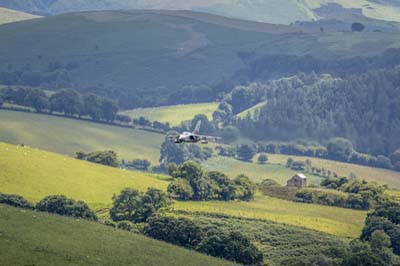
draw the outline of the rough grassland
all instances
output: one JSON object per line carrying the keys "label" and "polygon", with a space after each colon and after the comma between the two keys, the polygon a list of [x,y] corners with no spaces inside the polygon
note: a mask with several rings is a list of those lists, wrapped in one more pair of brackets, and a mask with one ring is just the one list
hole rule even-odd
{"label": "rough grassland", "polygon": [[138,235],[119,230],[95,223],[42,213],[22,210],[0,205],[0,265],[30,265],[51,266],[74,265],[78,266],[101,265],[125,266],[127,265],[148,266],[171,265],[181,266],[191,265],[195,266],[206,265],[230,265],[231,263],[204,255]]}
{"label": "rough grassland", "polygon": [[[240,174],[244,174],[251,178],[254,182],[260,182],[265,179],[272,179],[276,181],[282,185],[285,185],[288,179],[297,173],[296,172],[281,165],[269,163],[264,165],[257,164],[256,162],[251,163],[240,161],[232,158],[224,157],[213,157],[203,163],[204,167],[208,170],[216,170],[221,171],[225,173],[231,177],[235,177]],[[309,182],[317,184],[320,182],[320,178],[312,175],[307,175]],[[256,161],[256,159],[252,160]]]}
{"label": "rough grassland", "polygon": [[285,165],[288,158],[291,157],[295,160],[304,160],[309,159],[312,161],[312,165],[318,167],[322,167],[328,170],[334,171],[339,175],[348,176],[352,173],[356,174],[360,178],[365,179],[369,181],[374,181],[378,182],[382,184],[387,184],[391,187],[396,188],[400,188],[400,172],[377,168],[346,163],[310,157],[292,156],[286,155],[268,154],[269,162],[277,164]]}
{"label": "rough grassland", "polygon": [[247,218],[268,220],[280,223],[298,226],[323,232],[335,235],[343,238],[347,238],[351,239],[359,236],[366,216],[366,212],[340,208],[310,204],[306,204],[287,201],[266,196],[257,196],[254,201],[248,202],[219,202],[215,201],[207,202],[177,202],[174,206],[174,210],[182,210],[192,212],[220,213],[233,216]]}
{"label": "rough grassland", "polygon": [[207,116],[209,120],[212,120],[212,116],[213,112],[217,110],[218,103],[204,103],[200,104],[194,104],[180,105],[168,106],[153,108],[145,108],[128,110],[121,113],[127,115],[133,118],[138,118],[142,116],[152,121],[157,121],[165,123],[168,122],[171,126],[175,126],[179,125],[183,121],[191,120],[195,115],[199,114],[203,114]]}
{"label": "rough grassland", "polygon": [[0,141],[15,144],[19,144],[23,143],[30,146],[62,154],[66,154],[74,156],[77,151],[83,151],[87,152],[101,150],[113,150],[117,152],[120,159],[132,160],[135,159],[148,159],[154,164],[158,163],[159,155],[159,150],[164,139],[164,135],[145,131],[123,128],[112,126],[52,116],[8,111],[0,110]]}
{"label": "rough grassland", "polygon": [[145,192],[149,186],[165,190],[168,183],[159,179],[155,175],[118,169],[91,163],[56,154],[29,148],[0,143],[0,192],[19,194],[34,202],[38,201],[47,195],[62,194],[75,199],[83,200],[89,204],[92,208],[97,209],[110,206],[113,194],[118,194],[124,187],[133,187]]}

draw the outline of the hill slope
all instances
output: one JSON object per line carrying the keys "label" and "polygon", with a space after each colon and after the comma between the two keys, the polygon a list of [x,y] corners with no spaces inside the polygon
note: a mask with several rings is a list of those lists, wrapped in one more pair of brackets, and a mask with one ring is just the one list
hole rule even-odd
{"label": "hill slope", "polygon": [[158,163],[160,148],[164,139],[164,135],[145,131],[123,128],[58,117],[0,110],[0,141],[16,144],[25,144],[34,147],[63,154],[67,154],[71,156],[75,156],[76,152],[81,151],[88,152],[102,150],[112,150],[116,151],[120,159],[130,160],[137,159],[146,159],[150,161],[154,164]]}
{"label": "hill slope", "polygon": [[119,193],[124,187],[133,187],[144,192],[149,187],[153,187],[166,190],[168,182],[158,179],[156,175],[138,172],[127,171],[78,160],[68,157],[35,149],[0,143],[0,192],[8,194],[19,194],[34,202],[36,202],[48,195],[55,195],[60,194],[87,202],[91,207],[97,209],[105,207],[109,207],[112,202],[112,195]]}
{"label": "hill slope", "polygon": [[117,266],[134,265],[152,265],[156,266],[161,265],[230,265],[231,263],[201,254],[128,232],[111,228],[100,224],[53,215],[28,211],[22,211],[8,206],[0,205],[0,226],[1,230],[0,251],[0,265],[78,265],[113,265]]}
{"label": "hill slope", "polygon": [[[96,1],[82,0],[55,0],[51,1],[37,0],[33,1],[27,0],[21,0],[17,1],[9,0],[0,0],[0,6],[3,6],[28,12],[35,12],[41,14],[56,14],[68,12],[91,10],[132,9],[159,9],[182,10],[192,10],[203,11],[231,17],[273,23],[288,24],[292,22],[310,20],[327,16],[326,11],[322,15],[318,9],[329,4],[335,4],[347,9],[347,12],[359,13],[363,12],[368,17],[392,21],[400,21],[400,6],[395,1],[385,0],[378,1],[360,0],[353,1],[339,0],[291,0],[287,1],[271,0],[252,1],[240,0],[166,0],[162,1],[152,0],[141,1],[133,0],[100,0]],[[338,13],[338,8],[332,8],[327,14],[333,16]]]}
{"label": "hill slope", "polygon": [[[184,11],[105,11],[67,14],[0,26],[0,82],[21,85],[56,87],[73,87],[85,92],[94,92],[119,99],[121,106],[128,108],[183,103],[181,87],[190,84],[201,84],[212,85],[237,75],[238,71],[245,69],[248,63],[259,56],[267,55],[285,59],[288,55],[301,56],[309,55],[318,59],[335,60],[351,57],[367,57],[380,54],[390,48],[400,48],[400,34],[372,32],[355,33],[347,32],[336,32],[318,33],[294,26],[281,26],[236,20],[207,14]],[[275,58],[266,61],[273,65]],[[276,76],[285,74],[277,70]],[[205,93],[201,96],[207,96],[211,93]]]}
{"label": "hill slope", "polygon": [[18,11],[0,7],[0,24],[10,23],[13,22],[31,19],[36,18],[38,18],[38,16],[33,15],[26,13]]}
{"label": "hill slope", "polygon": [[177,126],[181,124],[181,122],[193,119],[194,116],[198,114],[203,114],[207,116],[209,120],[213,119],[212,115],[214,111],[216,111],[219,103],[205,103],[203,104],[194,104],[182,105],[166,106],[154,108],[144,108],[129,110],[122,112],[122,114],[130,116],[133,119],[138,118],[142,116],[151,121],[157,121],[165,123],[169,122],[171,126]]}

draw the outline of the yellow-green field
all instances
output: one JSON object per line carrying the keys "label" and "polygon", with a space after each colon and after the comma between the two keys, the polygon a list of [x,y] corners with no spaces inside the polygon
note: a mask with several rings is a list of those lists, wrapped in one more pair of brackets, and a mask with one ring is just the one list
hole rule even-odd
{"label": "yellow-green field", "polygon": [[264,107],[267,105],[267,101],[262,101],[264,102],[259,103],[248,109],[247,109],[236,115],[237,117],[244,118],[246,117],[248,113],[252,116],[254,115],[255,111]]}
{"label": "yellow-green field", "polygon": [[[0,143],[0,192],[10,194],[20,194],[35,203],[47,195],[63,194],[69,197],[87,202],[93,209],[98,210],[110,207],[112,202],[111,197],[125,187],[132,187],[144,191],[149,187],[153,187],[165,190],[168,184],[164,177],[150,174],[123,170],[99,165],[52,153],[30,148]],[[254,202],[175,202],[175,209],[180,210],[222,213],[230,215],[264,219],[299,226],[333,234],[342,237],[354,237],[360,232],[365,216],[365,212],[339,208],[315,205],[310,205],[281,200],[264,196],[258,196]]]}
{"label": "yellow-green field", "polygon": [[144,173],[121,170],[117,168],[113,168],[91,163],[56,154],[35,149],[0,143],[0,192],[5,193],[13,193],[22,195],[31,201],[36,202],[48,195],[61,194],[87,202],[92,208],[97,209],[110,206],[113,194],[118,194],[124,187],[133,187],[143,191],[147,190],[148,186],[166,190],[168,182],[161,180],[155,175]]}
{"label": "yellow-green field", "polygon": [[[241,161],[231,158],[218,156],[220,157],[213,157],[206,161],[202,163],[204,167],[208,170],[216,170],[221,171],[225,173],[231,177],[235,177],[240,174],[244,174],[251,178],[255,182],[260,182],[265,179],[272,179],[276,181],[282,185],[285,185],[288,179],[290,179],[297,172],[289,169],[282,165],[269,163],[262,165],[255,162],[251,163]],[[310,183],[319,184],[321,178],[311,175],[307,175]]]}
{"label": "yellow-green field", "polygon": [[177,126],[183,121],[191,120],[195,115],[199,114],[203,114],[207,116],[211,121],[213,112],[217,110],[218,103],[205,103],[203,104],[194,104],[180,105],[168,106],[153,108],[146,108],[130,110],[122,112],[122,114],[130,116],[132,118],[138,118],[142,116],[152,121],[157,121],[165,123],[169,122],[171,126]]}
{"label": "yellow-green field", "polygon": [[233,216],[246,218],[270,220],[275,222],[298,226],[310,229],[321,231],[341,237],[351,239],[359,237],[366,217],[366,212],[340,208],[319,205],[298,203],[265,196],[257,196],[254,201],[248,202],[219,202],[215,201],[209,202],[177,202],[174,206],[174,210],[183,210],[191,212],[197,212],[220,213]]}
{"label": "yellow-green field", "polygon": [[285,165],[288,158],[290,157],[296,160],[304,160],[309,159],[312,161],[312,165],[318,167],[322,167],[328,170],[335,172],[339,175],[345,176],[349,176],[350,173],[354,173],[358,177],[370,181],[375,181],[381,184],[386,184],[394,188],[400,188],[400,172],[383,169],[340,162],[310,157],[294,156],[274,154],[268,154],[268,161],[271,163]]}
{"label": "yellow-green field", "polygon": [[22,144],[45,150],[74,156],[77,151],[83,151],[88,152],[102,150],[112,150],[116,151],[120,159],[130,160],[137,159],[146,159],[152,162],[152,164],[157,164],[159,157],[159,150],[164,139],[163,135],[146,131],[124,128],[53,116],[0,110],[0,141],[15,144]]}
{"label": "yellow-green field", "polygon": [[36,18],[40,17],[30,14],[14,10],[1,7],[0,8],[0,24],[2,24],[14,22],[31,19]]}
{"label": "yellow-green field", "polygon": [[387,189],[386,194],[394,198],[395,200],[400,201],[400,190],[388,190]]}
{"label": "yellow-green field", "polygon": [[0,247],[0,265],[8,266],[17,265],[65,266],[69,265],[80,266],[96,265],[101,266],[124,266],[128,265],[145,266],[174,265],[178,266],[225,265],[233,264],[220,259],[210,257],[202,254],[139,235],[105,226],[98,223],[30,211],[22,210],[6,206],[0,204],[0,226],[1,230]]}

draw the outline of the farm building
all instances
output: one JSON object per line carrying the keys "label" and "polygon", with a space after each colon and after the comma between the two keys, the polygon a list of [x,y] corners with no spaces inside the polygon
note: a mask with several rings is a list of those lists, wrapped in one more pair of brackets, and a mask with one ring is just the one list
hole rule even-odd
{"label": "farm building", "polygon": [[289,180],[287,182],[287,187],[291,187],[304,188],[307,186],[307,178],[304,174],[298,173]]}

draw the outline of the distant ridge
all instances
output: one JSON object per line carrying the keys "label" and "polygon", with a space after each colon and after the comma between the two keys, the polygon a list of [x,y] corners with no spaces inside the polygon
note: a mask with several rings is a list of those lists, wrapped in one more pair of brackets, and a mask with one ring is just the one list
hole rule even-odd
{"label": "distant ridge", "polygon": [[82,11],[105,10],[150,9],[183,10],[201,11],[234,18],[278,24],[289,24],[298,21],[310,21],[325,18],[325,19],[337,14],[338,10],[342,12],[362,14],[368,18],[390,21],[395,21],[400,22],[400,5],[396,1],[388,0],[290,0],[283,1],[279,0],[261,0],[257,1],[239,0],[133,0],[19,0],[0,0],[0,6],[41,15],[59,14],[64,13]]}

